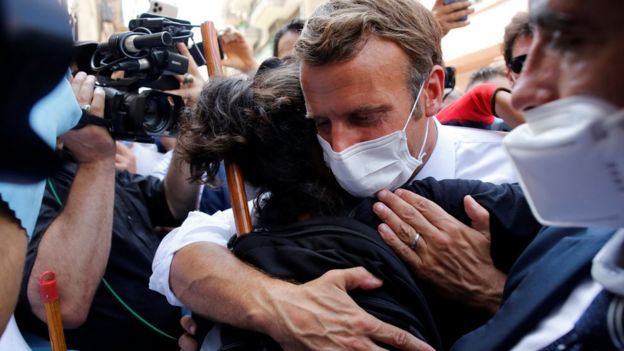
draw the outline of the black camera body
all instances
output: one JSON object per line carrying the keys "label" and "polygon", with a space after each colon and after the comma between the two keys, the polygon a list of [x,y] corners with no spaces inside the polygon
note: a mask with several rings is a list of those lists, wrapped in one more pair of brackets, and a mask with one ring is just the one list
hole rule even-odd
{"label": "black camera body", "polygon": [[[114,139],[131,140],[145,142],[153,142],[154,137],[175,135],[177,131],[177,122],[185,106],[182,97],[161,91],[179,88],[179,84],[173,75],[186,73],[188,68],[188,58],[176,51],[175,42],[186,42],[192,35],[190,22],[147,14],[142,14],[139,18],[131,20],[129,26],[130,31],[113,34],[107,42],[100,43],[91,57],[91,69],[97,73],[98,85],[104,88],[106,96],[104,119],[108,121],[109,130]],[[123,78],[115,78],[118,71],[123,71]]]}
{"label": "black camera body", "polygon": [[106,94],[105,105],[105,119],[109,121],[109,130],[115,139],[132,140],[143,142],[153,142],[153,136],[175,136],[178,118],[184,106],[183,99],[179,96],[162,92],[158,90],[145,90],[139,93],[124,92],[110,87],[104,89]]}

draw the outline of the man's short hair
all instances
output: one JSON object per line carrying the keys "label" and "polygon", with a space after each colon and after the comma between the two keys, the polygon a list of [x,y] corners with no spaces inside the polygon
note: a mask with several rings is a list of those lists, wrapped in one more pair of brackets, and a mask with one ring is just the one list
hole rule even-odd
{"label": "man's short hair", "polygon": [[297,54],[304,64],[316,66],[347,61],[354,58],[361,50],[371,35],[390,40],[400,46],[410,59],[409,85],[415,95],[417,89],[434,65],[442,64],[441,31],[439,24],[431,12],[417,1],[411,0],[330,0],[319,6],[309,19],[295,47]]}
{"label": "man's short hair", "polygon": [[481,83],[487,82],[491,79],[496,77],[500,77],[506,79],[507,79],[506,73],[504,71],[501,67],[487,66],[481,68],[470,75],[469,81],[466,86],[465,91],[467,91],[475,85]]}
{"label": "man's short hair", "polygon": [[294,32],[292,33],[300,34],[306,22],[302,19],[296,18],[286,24],[279,29],[275,34],[273,44],[273,56],[276,57],[278,56],[278,50],[279,42],[283,36],[285,34],[289,32]]}
{"label": "man's short hair", "polygon": [[513,58],[512,53],[513,46],[518,37],[527,35],[533,37],[533,29],[529,22],[529,14],[526,12],[519,12],[514,16],[509,24],[505,28],[504,38],[503,43],[503,54],[505,62],[507,67],[509,67]]}

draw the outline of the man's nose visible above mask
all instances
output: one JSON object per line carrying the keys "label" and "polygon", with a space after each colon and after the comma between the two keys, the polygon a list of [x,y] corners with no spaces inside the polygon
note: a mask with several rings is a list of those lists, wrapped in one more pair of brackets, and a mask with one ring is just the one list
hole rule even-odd
{"label": "man's nose visible above mask", "polygon": [[519,77],[514,86],[512,92],[512,104],[517,110],[525,111],[555,100],[559,98],[556,88],[556,81],[553,80],[543,79],[540,76],[524,74]]}
{"label": "man's nose visible above mask", "polygon": [[338,153],[343,151],[353,145],[359,142],[363,141],[360,134],[356,132],[354,128],[340,121],[332,123],[331,130],[329,137],[330,138],[325,140],[331,145],[333,151]]}
{"label": "man's nose visible above mask", "polygon": [[556,56],[549,53],[545,48],[538,35],[533,40],[530,53],[527,58],[522,72],[512,89],[512,105],[519,110],[527,110],[560,98],[558,90],[559,73],[559,61]]}

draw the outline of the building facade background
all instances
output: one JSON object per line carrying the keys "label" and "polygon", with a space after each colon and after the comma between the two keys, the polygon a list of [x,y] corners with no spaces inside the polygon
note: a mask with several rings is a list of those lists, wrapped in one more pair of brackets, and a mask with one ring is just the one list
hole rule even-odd
{"label": "building facade background", "polygon": [[[241,31],[252,47],[258,61],[271,56],[274,34],[280,27],[294,18],[304,18],[310,15],[323,0],[167,0],[161,1],[178,7],[178,17],[199,24],[205,20],[213,20],[219,29],[230,25]],[[457,72],[457,87],[462,91],[471,73],[482,67],[494,64],[502,64],[501,47],[504,29],[513,15],[528,8],[528,0],[472,0],[475,11],[470,17],[470,26],[453,30],[443,38],[442,44],[444,59],[447,65],[456,67]],[[77,40],[86,40],[105,41],[111,33],[126,30],[127,21],[150,8],[156,0],[66,0],[74,21]],[[420,0],[427,8],[432,8],[435,0]]]}
{"label": "building facade background", "polygon": [[[453,30],[443,38],[442,45],[445,63],[456,68],[457,72],[457,87],[463,90],[469,78],[470,74],[482,67],[494,64],[502,64],[501,46],[505,27],[516,13],[522,11],[527,11],[528,5],[528,0],[472,0],[475,11],[469,18],[471,23],[466,27]],[[224,7],[225,18],[227,23],[241,29],[254,46],[254,50],[259,59],[270,56],[273,36],[278,29],[293,18],[300,17],[304,18],[310,15],[323,0],[229,0]],[[436,0],[421,0],[424,6],[432,8]]]}

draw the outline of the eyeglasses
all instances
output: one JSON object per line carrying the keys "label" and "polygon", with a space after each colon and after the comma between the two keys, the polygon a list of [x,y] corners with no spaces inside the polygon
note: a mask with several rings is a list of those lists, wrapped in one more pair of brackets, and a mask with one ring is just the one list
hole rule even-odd
{"label": "eyeglasses", "polygon": [[516,74],[520,74],[522,70],[527,57],[526,53],[525,55],[521,55],[516,57],[512,59],[509,65],[510,70]]}

